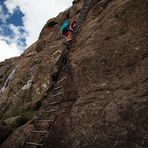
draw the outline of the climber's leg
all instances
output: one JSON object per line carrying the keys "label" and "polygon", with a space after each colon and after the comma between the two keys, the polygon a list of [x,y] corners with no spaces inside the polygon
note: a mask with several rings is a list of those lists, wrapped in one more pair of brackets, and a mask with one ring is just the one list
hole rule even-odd
{"label": "climber's leg", "polygon": [[72,40],[73,40],[73,32],[70,30],[69,30],[66,35],[66,41],[68,42]]}

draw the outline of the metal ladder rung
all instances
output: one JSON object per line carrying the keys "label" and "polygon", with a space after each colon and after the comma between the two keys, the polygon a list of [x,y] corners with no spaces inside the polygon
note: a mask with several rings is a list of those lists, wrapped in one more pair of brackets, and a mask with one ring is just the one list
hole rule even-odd
{"label": "metal ladder rung", "polygon": [[46,131],[30,131],[33,133],[39,133],[42,134],[40,133],[47,134],[50,132]]}
{"label": "metal ladder rung", "polygon": [[54,120],[39,120],[39,122],[54,122]]}
{"label": "metal ladder rung", "polygon": [[66,75],[68,73],[64,72],[61,72],[60,76],[58,77],[62,77]]}
{"label": "metal ladder rung", "polygon": [[56,101],[58,102],[49,103],[49,105],[55,105],[61,103],[63,101]]}
{"label": "metal ladder rung", "polygon": [[42,144],[35,143],[29,142],[25,142],[25,144],[30,145],[38,146],[42,147],[44,145]]}
{"label": "metal ladder rung", "polygon": [[59,93],[58,93],[54,95],[51,95],[51,97],[54,97],[59,96],[65,93],[63,92]]}
{"label": "metal ladder rung", "polygon": [[48,103],[51,105],[55,105],[61,103],[70,102],[71,101],[75,101],[75,99],[69,99],[70,100],[57,101],[59,102]]}
{"label": "metal ladder rung", "polygon": [[63,87],[63,85],[60,86],[55,88],[54,87],[53,91],[57,90]]}
{"label": "metal ladder rung", "polygon": [[57,84],[61,82],[67,78],[67,76],[64,77],[57,82]]}

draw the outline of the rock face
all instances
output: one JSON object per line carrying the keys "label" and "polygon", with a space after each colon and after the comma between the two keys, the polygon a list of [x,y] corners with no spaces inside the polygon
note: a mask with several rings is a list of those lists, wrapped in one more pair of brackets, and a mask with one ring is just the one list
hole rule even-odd
{"label": "rock face", "polygon": [[0,144],[12,133],[12,129],[9,127],[4,123],[0,123]]}
{"label": "rock face", "polygon": [[[66,98],[75,98],[75,100],[68,108],[68,113],[60,114],[57,119],[55,127],[51,132],[45,147],[58,148],[144,148],[148,147],[148,45],[147,41],[148,37],[148,1],[144,0],[93,0],[92,3],[93,4],[80,28],[79,33],[69,52],[68,80],[64,92]],[[49,20],[42,30],[38,41],[30,47],[18,58],[8,60],[0,64],[0,88],[4,85],[5,81],[12,70],[16,67],[16,73],[5,91],[0,97],[0,111],[1,119],[6,119],[19,116],[22,112],[31,111],[35,112],[40,108],[42,100],[48,97],[54,84],[53,75],[57,74],[65,51],[64,40],[59,31],[59,26],[62,21],[62,14],[69,11],[71,20],[79,17],[84,0],[74,1],[73,7],[54,18]],[[34,119],[18,129],[0,146],[6,148],[13,144],[14,148],[18,147],[19,143],[23,143],[24,135],[31,127]],[[52,28],[47,28],[48,23],[53,20],[59,23]],[[62,109],[66,108],[63,104]]]}

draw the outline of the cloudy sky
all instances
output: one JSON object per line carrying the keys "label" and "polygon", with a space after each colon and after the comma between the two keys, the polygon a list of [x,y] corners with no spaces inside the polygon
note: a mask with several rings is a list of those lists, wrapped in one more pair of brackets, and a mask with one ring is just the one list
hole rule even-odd
{"label": "cloudy sky", "polygon": [[5,59],[16,56],[20,55],[24,50],[34,42],[36,41],[42,28],[48,19],[49,19],[56,16],[60,12],[72,5],[72,0],[0,0],[0,61],[2,61]]}

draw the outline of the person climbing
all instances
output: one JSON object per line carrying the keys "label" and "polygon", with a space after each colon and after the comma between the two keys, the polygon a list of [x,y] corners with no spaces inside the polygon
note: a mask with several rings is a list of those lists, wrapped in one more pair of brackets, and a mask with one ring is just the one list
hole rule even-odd
{"label": "person climbing", "polygon": [[73,40],[73,34],[75,27],[76,29],[77,23],[76,21],[72,21],[70,24],[69,19],[69,13],[67,13],[67,14],[63,16],[63,21],[64,19],[62,26],[61,27],[61,31],[62,35],[64,35],[66,39],[67,43],[68,42]]}
{"label": "person climbing", "polygon": [[70,41],[73,40],[74,36],[74,30],[77,26],[77,22],[75,20],[73,21],[71,22],[73,23],[70,23],[69,29],[67,33],[67,37],[68,39],[66,40]]}
{"label": "person climbing", "polygon": [[69,29],[70,24],[69,19],[69,13],[68,13],[64,15],[63,16],[63,22],[61,27],[61,31],[62,35],[64,35],[66,39],[67,42],[67,33]]}
{"label": "person climbing", "polygon": [[73,20],[70,26],[69,29],[70,31],[71,29],[72,33],[77,26],[77,23],[74,19],[74,22]]}

